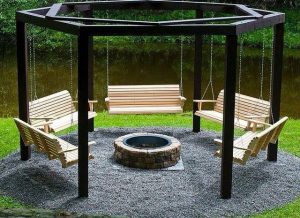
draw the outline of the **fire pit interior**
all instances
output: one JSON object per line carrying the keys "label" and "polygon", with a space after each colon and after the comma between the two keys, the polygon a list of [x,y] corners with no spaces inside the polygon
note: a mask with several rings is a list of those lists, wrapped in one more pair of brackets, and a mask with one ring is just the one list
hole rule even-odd
{"label": "fire pit interior", "polygon": [[167,137],[161,136],[156,136],[148,135],[144,136],[139,136],[129,137],[123,141],[128,146],[136,148],[147,149],[162,147],[167,146],[171,144],[171,142]]}
{"label": "fire pit interior", "polygon": [[120,137],[114,141],[114,145],[115,149],[114,156],[117,162],[123,165],[130,167],[148,169],[156,169],[169,167],[174,165],[178,162],[180,158],[180,154],[181,144],[176,138],[167,136],[166,135],[146,133],[135,133]]}

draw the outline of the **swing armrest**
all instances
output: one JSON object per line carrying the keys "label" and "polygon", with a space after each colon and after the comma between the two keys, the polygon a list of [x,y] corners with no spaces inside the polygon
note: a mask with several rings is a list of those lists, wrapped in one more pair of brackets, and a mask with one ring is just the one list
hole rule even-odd
{"label": "swing armrest", "polygon": [[96,100],[88,100],[89,107],[90,111],[94,111],[94,104],[99,102]]}
{"label": "swing armrest", "polygon": [[[220,139],[214,139],[215,144],[219,146],[222,146],[222,140]],[[247,151],[249,150],[250,151],[252,150],[243,147],[237,146],[233,146],[233,148],[235,148]]]}
{"label": "swing armrest", "polygon": [[[78,147],[74,148],[67,149],[59,152],[58,153],[58,154],[70,152],[77,150],[78,150]],[[96,144],[96,142],[94,141],[90,141],[92,142],[88,142],[88,145],[89,147]]]}
{"label": "swing armrest", "polygon": [[[88,100],[89,108],[90,111],[94,111],[94,105],[92,105],[99,102],[96,100]],[[71,101],[74,103],[78,104],[78,101]]]}
{"label": "swing armrest", "polygon": [[214,139],[214,143],[219,146],[222,146],[222,140],[220,139]]}
{"label": "swing armrest", "polygon": [[[247,125],[246,130],[250,130],[254,132],[256,131],[258,124],[260,124],[264,126],[271,126],[271,124],[260,121],[258,120],[251,119],[247,120]],[[253,124],[253,127],[251,127],[251,124]]]}
{"label": "swing armrest", "polygon": [[28,119],[37,120],[44,120],[48,121],[55,118],[53,117],[31,117]]}
{"label": "swing armrest", "polygon": [[74,148],[72,148],[60,151],[60,152],[57,153],[60,154],[61,154],[74,151],[78,150],[78,147]]}
{"label": "swing armrest", "polygon": [[202,109],[202,103],[215,103],[218,101],[216,100],[193,100],[193,102],[198,103],[198,110],[201,111]]}
{"label": "swing armrest", "polygon": [[248,120],[248,122],[259,124],[261,124],[267,126],[271,126],[271,124],[260,121],[252,119]]}
{"label": "swing armrest", "polygon": [[182,101],[186,101],[186,98],[182,96],[180,96],[180,100]]}
{"label": "swing armrest", "polygon": [[245,116],[245,117],[250,119],[257,118],[265,118],[265,119],[269,118],[269,115],[247,115],[249,116]]}
{"label": "swing armrest", "polygon": [[106,97],[105,100],[106,105],[109,110],[110,105],[109,107],[110,98],[108,97]]}
{"label": "swing armrest", "polygon": [[202,103],[215,103],[218,101],[216,100],[193,100],[193,102]]}
{"label": "swing armrest", "polygon": [[50,131],[50,126],[48,126],[54,122],[51,121],[47,121],[43,123],[44,131],[44,132],[49,133]]}
{"label": "swing armrest", "polygon": [[[98,103],[98,100],[88,100],[88,103]],[[77,99],[76,101],[71,101],[74,103],[78,103]]]}

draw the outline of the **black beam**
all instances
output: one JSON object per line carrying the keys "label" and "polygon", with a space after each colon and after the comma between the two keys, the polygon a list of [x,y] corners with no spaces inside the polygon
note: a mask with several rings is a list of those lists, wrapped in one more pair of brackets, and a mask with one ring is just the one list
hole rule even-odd
{"label": "black beam", "polygon": [[147,25],[100,25],[102,26],[96,25],[86,25],[81,27],[90,35],[99,36],[116,36],[137,35],[141,36],[166,35],[193,35],[197,34],[208,35],[228,35],[236,33],[236,25],[226,24],[182,24],[180,25],[159,26]]}
{"label": "black beam", "polygon": [[[17,61],[18,83],[18,96],[19,114],[19,118],[24,121],[27,122],[29,121],[29,112],[28,95],[27,88],[28,84],[27,75],[27,47],[26,32],[26,28],[25,23],[18,21],[16,23],[16,28],[17,50]],[[20,138],[20,146],[21,160],[26,160],[30,159],[31,155],[31,150],[30,146],[25,146],[25,145],[21,137]]]}
{"label": "black beam", "polygon": [[[202,71],[202,52],[203,36],[199,34],[195,34],[195,43],[194,50],[195,48],[194,59],[194,82],[193,99],[200,99],[201,97],[201,91]],[[195,115],[195,111],[196,112],[198,108],[198,104],[195,102],[193,102],[193,132],[199,132],[200,130],[200,117]],[[196,13],[196,18],[202,18],[203,16],[203,11],[197,10]]]}
{"label": "black beam", "polygon": [[[93,36],[89,36],[88,56],[88,72],[89,76],[88,81],[88,94],[89,100],[94,100],[94,76],[93,67],[94,63],[93,50]],[[94,118],[88,120],[89,131],[92,132],[94,131]],[[84,11],[83,13],[85,17],[93,17],[93,11],[91,10],[87,11]]]}
{"label": "black beam", "polygon": [[230,35],[226,37],[226,64],[225,75],[224,88],[223,127],[222,153],[221,176],[221,198],[226,199],[231,198],[232,180],[233,154],[234,123],[235,97],[236,80],[237,58],[237,35]]}
{"label": "black beam", "polygon": [[48,16],[45,18],[52,20],[60,20],[71,21],[88,22],[86,21],[95,22],[107,23],[116,24],[131,24],[138,25],[136,24],[149,25],[159,25],[159,23],[158,22],[142,21],[128,20],[110,19],[100,18],[80,17],[76,17],[58,16]]}
{"label": "black beam", "polygon": [[[273,67],[272,65],[273,70],[272,79],[271,102],[271,110],[270,119],[271,123],[277,122],[280,118],[280,112],[281,90],[282,77],[283,63],[283,57],[284,35],[284,23],[280,23],[282,24],[277,24],[274,28],[274,42],[273,63]],[[268,155],[267,159],[270,161],[277,161],[278,144],[278,140],[275,144],[270,143],[268,147]]]}
{"label": "black beam", "polygon": [[78,151],[79,160],[78,165],[78,187],[79,197],[88,197],[88,157],[89,153],[88,144],[88,99],[89,95],[88,91],[89,75],[89,55],[90,37],[83,32],[81,32],[78,37],[78,122],[78,142],[79,146]]}
{"label": "black beam", "polygon": [[[27,11],[20,11],[16,12],[16,20],[21,21],[25,23],[33,24],[42,27],[44,27],[70,34],[76,35],[79,33],[79,29],[80,25],[76,23],[73,23],[65,21],[59,21],[47,19],[42,15],[36,13],[32,13]],[[45,12],[46,9],[41,10]]]}
{"label": "black beam", "polygon": [[232,16],[230,17],[218,17],[210,18],[192,19],[177,20],[165,21],[161,21],[157,23],[160,25],[166,25],[183,24],[199,24],[211,22],[218,22],[234,20],[241,20],[256,19],[256,17],[254,16]]}
{"label": "black beam", "polygon": [[236,25],[236,35],[252,31],[259,29],[264,28],[285,22],[285,14],[283,13],[279,13],[275,12],[270,14],[265,15],[262,19],[253,19],[236,22],[231,24]]}
{"label": "black beam", "polygon": [[149,10],[202,10],[218,11],[235,12],[236,4],[220,3],[210,3],[191,1],[180,1],[158,0],[139,0],[135,1],[129,0],[123,0],[117,1],[111,0],[113,1],[100,1],[78,2],[70,2],[72,3],[65,2],[64,5],[75,5],[79,10],[81,5],[82,6],[90,5],[92,9],[97,10],[105,10],[109,9],[120,10],[127,9],[144,10],[142,9]]}

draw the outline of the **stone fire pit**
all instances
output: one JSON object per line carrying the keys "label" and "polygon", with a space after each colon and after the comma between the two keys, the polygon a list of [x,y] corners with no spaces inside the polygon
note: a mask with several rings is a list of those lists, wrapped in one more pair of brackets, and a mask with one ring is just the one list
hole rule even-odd
{"label": "stone fire pit", "polygon": [[175,138],[164,135],[148,133],[133,133],[118,138],[114,141],[114,145],[115,149],[114,156],[117,162],[123,165],[130,167],[148,169],[156,169],[170,167],[176,165],[180,158],[181,143]]}

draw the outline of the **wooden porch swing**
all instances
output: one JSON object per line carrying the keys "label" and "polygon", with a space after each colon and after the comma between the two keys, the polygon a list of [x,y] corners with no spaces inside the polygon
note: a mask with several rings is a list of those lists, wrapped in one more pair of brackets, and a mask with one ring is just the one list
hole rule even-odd
{"label": "wooden porch swing", "polygon": [[[66,168],[73,165],[78,163],[78,147],[73,145],[66,141],[61,139],[54,135],[46,133],[23,121],[17,118],[13,118],[19,130],[20,134],[25,146],[30,146],[33,144],[35,145],[38,151],[47,154],[49,160],[59,159],[62,165],[62,168]],[[96,143],[93,141],[88,143],[89,147]],[[89,160],[94,158],[89,152]]]}
{"label": "wooden porch swing", "polygon": [[[29,103],[29,120],[30,124],[37,128],[42,130],[47,133],[52,132],[57,132],[70,127],[78,123],[78,112],[74,105],[78,101],[73,101],[70,92],[65,90],[40,98],[37,97],[36,78],[35,44],[34,37],[30,35],[29,46],[30,49],[29,54],[29,70],[31,73],[31,100]],[[70,40],[70,89],[72,94],[73,88],[73,83],[72,85],[73,75],[73,53],[72,40]],[[97,114],[94,110],[94,103],[98,102],[95,100],[88,100],[89,106],[88,104],[89,109],[88,116],[89,119],[93,118],[97,116]]]}
{"label": "wooden porch swing", "polygon": [[[249,96],[241,94],[241,87],[242,65],[243,43],[243,37],[241,37],[240,49],[239,54],[239,74],[238,83],[239,91],[235,95],[235,106],[234,123],[235,127],[245,130],[250,130],[255,131],[264,127],[263,123],[268,123],[270,115],[270,102],[262,99],[263,87],[264,65],[264,52],[265,44],[264,33],[263,36],[263,46],[261,59],[261,70],[260,74],[261,78],[260,91],[260,97],[256,98]],[[210,64],[210,79],[208,84],[201,99],[202,100],[194,100],[194,102],[198,103],[198,110],[196,110],[194,114],[197,116],[221,123],[223,123],[224,97],[224,90],[221,90],[216,100],[215,100],[214,96],[213,79],[213,36],[211,36]],[[213,100],[205,100],[204,98],[209,88],[211,89]],[[203,105],[211,102],[214,106],[212,110],[203,110]],[[270,73],[272,75],[272,68]],[[269,91],[271,92],[271,86]]]}
{"label": "wooden porch swing", "polygon": [[[250,131],[235,140],[233,144],[233,161],[244,166],[248,160],[251,156],[256,157],[260,150],[265,150],[269,143],[276,143],[281,132],[285,124],[289,117],[284,117],[272,125],[265,123],[259,122],[263,125],[268,127],[260,132],[254,132]],[[222,148],[214,154],[218,157],[222,157]],[[222,140],[218,139],[215,139],[214,142],[222,147]]]}
{"label": "wooden porch swing", "polygon": [[105,102],[108,109],[109,114],[147,114],[170,113],[182,113],[183,109],[184,103],[186,99],[183,95],[183,39],[181,36],[180,41],[180,84],[148,85],[109,85],[109,44],[107,39],[106,46],[106,65],[107,87],[107,97],[105,98]]}

